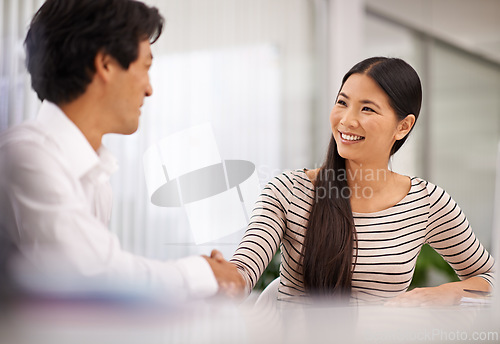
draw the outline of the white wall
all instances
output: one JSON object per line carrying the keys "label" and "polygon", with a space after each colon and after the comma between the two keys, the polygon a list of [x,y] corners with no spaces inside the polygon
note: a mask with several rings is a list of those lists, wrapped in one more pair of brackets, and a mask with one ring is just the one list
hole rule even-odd
{"label": "white wall", "polygon": [[[323,160],[330,133],[328,118],[342,76],[350,66],[365,56],[381,54],[403,57],[416,67],[424,82],[424,105],[421,119],[412,138],[393,162],[394,170],[408,174],[421,175],[445,187],[461,204],[482,241],[488,246],[492,213],[492,180],[494,173],[494,155],[500,132],[498,66],[475,57],[470,52],[492,59],[500,40],[497,20],[498,2],[485,0],[472,1],[426,0],[355,0],[148,0],[147,3],[157,6],[166,19],[165,33],[153,47],[154,58],[165,63],[176,57],[213,56],[226,52],[261,49],[274,52],[266,55],[271,63],[279,95],[275,111],[277,118],[262,120],[257,115],[249,125],[249,106],[244,104],[256,99],[253,94],[238,95],[241,106],[233,98],[231,106],[212,104],[211,115],[218,106],[225,106],[225,116],[235,113],[228,127],[216,126],[216,136],[222,139],[222,152],[234,159],[237,154],[250,160],[258,160],[263,149],[270,147],[261,163],[268,165],[260,176],[262,184],[281,170],[317,166]],[[183,115],[190,112],[178,107],[166,111],[165,118],[155,132],[151,127],[142,135],[120,138],[111,136],[107,139],[122,161],[122,170],[114,179],[116,207],[113,229],[121,235],[125,246],[135,252],[159,258],[167,255],[162,242],[168,226],[188,231],[187,222],[176,209],[149,209],[141,170],[127,168],[141,160],[142,153],[153,140],[188,125]],[[29,79],[24,71],[22,42],[30,18],[43,0],[0,0],[0,131],[35,114],[39,104],[29,86]],[[422,38],[422,32],[448,38],[470,53],[462,53],[447,46],[435,46]],[[418,30],[409,29],[364,12],[365,4],[372,11],[376,9]],[[157,212],[160,219],[167,218],[164,228],[149,228],[145,221],[150,212]],[[214,74],[203,80],[221,81],[237,90],[241,85],[226,76]],[[154,99],[164,101],[175,95],[155,90]],[[252,68],[261,64],[249,60],[241,68]],[[154,101],[146,102],[145,111],[154,111]],[[469,141],[468,128],[473,129],[474,140]],[[245,81],[244,90],[252,90],[249,80]],[[462,72],[478,70],[471,78]],[[251,142],[259,142],[259,149],[253,149]],[[456,89],[459,83],[472,87]],[[259,102],[263,101],[263,92],[258,92]],[[238,143],[231,146],[225,140]],[[182,255],[181,248],[175,254]]]}

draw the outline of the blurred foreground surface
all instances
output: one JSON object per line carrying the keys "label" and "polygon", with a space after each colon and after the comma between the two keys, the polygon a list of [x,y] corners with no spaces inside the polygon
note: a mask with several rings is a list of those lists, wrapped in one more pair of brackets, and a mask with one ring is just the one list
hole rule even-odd
{"label": "blurred foreground surface", "polygon": [[238,304],[225,300],[213,300],[178,304],[162,304],[100,300],[28,300],[12,303],[8,308],[2,306],[0,320],[0,343],[73,344],[100,343],[121,344],[144,343],[324,343],[449,343],[459,342],[470,343],[500,343],[500,311],[497,306],[476,304],[464,306],[425,308],[398,308],[379,306],[348,306],[327,302],[307,304],[264,300],[255,306],[248,303]]}

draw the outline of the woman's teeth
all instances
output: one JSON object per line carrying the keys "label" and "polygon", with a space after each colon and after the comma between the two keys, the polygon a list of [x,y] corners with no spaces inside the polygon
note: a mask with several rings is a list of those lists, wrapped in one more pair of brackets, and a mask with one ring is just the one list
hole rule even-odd
{"label": "woman's teeth", "polygon": [[342,139],[350,141],[358,141],[364,139],[364,137],[360,136],[352,135],[348,135],[341,133],[341,135]]}

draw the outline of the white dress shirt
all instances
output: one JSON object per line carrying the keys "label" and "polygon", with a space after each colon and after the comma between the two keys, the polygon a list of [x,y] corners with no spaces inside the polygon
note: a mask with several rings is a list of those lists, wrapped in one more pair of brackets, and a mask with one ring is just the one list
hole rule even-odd
{"label": "white dress shirt", "polygon": [[118,239],[108,228],[112,204],[112,193],[109,181],[110,176],[117,168],[116,159],[102,146],[96,153],[77,126],[54,104],[44,100],[36,120],[27,122],[8,130],[0,136],[0,240],[9,241],[17,247],[19,254],[10,261],[16,281],[23,287],[35,292],[61,293],[124,290],[124,286],[162,293],[175,293],[176,297],[205,297],[215,294],[218,288],[217,282],[209,265],[203,257],[190,257],[168,262],[147,259],[122,250]]}

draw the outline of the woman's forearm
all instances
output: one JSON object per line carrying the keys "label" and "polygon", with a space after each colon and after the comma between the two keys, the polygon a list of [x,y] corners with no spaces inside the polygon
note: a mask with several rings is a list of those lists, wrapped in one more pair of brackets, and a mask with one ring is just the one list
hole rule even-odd
{"label": "woman's forearm", "polygon": [[477,276],[475,276],[462,281],[446,283],[436,287],[417,288],[400,295],[389,301],[385,304],[392,306],[431,306],[438,305],[442,306],[447,305],[454,305],[459,304],[462,297],[478,297],[477,293],[474,293],[466,290],[471,290],[481,292],[491,292],[491,286],[484,278]]}

